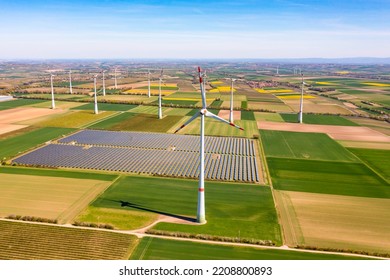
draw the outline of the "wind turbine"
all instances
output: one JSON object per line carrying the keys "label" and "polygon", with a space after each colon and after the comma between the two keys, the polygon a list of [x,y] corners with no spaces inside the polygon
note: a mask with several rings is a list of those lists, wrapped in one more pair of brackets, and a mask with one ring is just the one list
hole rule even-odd
{"label": "wind turbine", "polygon": [[151,91],[150,86],[151,88],[150,80],[150,76],[151,74],[149,69],[148,72],[148,98],[152,97],[151,96]]}
{"label": "wind turbine", "polygon": [[51,109],[55,109],[55,105],[54,94],[53,79],[53,77],[56,75],[51,74],[50,81],[51,79],[51,88],[52,104]]}
{"label": "wind turbine", "polygon": [[98,74],[94,75],[94,113],[97,114],[98,114],[97,96],[96,84],[96,80],[98,75],[96,75]]}
{"label": "wind turbine", "polygon": [[70,94],[72,94],[72,83],[71,70],[69,70],[69,80]]}
{"label": "wind turbine", "polygon": [[306,85],[306,84],[303,79],[303,74],[301,73],[302,84],[301,89],[300,107],[300,109],[299,113],[298,118],[299,123],[302,123],[303,121],[303,99],[304,89],[304,85]]}
{"label": "wind turbine", "polygon": [[162,77],[163,73],[163,69],[161,69],[161,73],[159,79],[159,97],[158,102],[159,100],[158,116],[159,119],[162,119],[162,106],[161,89]]}
{"label": "wind turbine", "polygon": [[197,222],[202,224],[206,222],[205,210],[204,177],[204,172],[205,174],[204,167],[205,163],[204,154],[204,143],[205,143],[204,139],[205,123],[204,124],[205,117],[210,117],[235,127],[241,130],[245,130],[244,129],[208,111],[206,101],[206,96],[203,84],[203,80],[200,66],[198,68],[199,80],[202,99],[202,109],[199,111],[184,124],[174,132],[176,133],[180,130],[186,126],[198,117],[201,116],[200,139],[200,169],[199,176],[198,195],[197,218]]}
{"label": "wind turbine", "polygon": [[277,70],[276,75],[279,75],[279,65],[277,65]]}
{"label": "wind turbine", "polygon": [[115,67],[114,73],[115,85],[115,89],[117,89],[117,67]]}
{"label": "wind turbine", "polygon": [[235,83],[233,82],[237,80],[233,78],[231,78],[231,88],[230,105],[230,109],[229,120],[232,124],[233,120],[234,122],[233,117],[233,95],[234,87],[233,89],[234,84]]}
{"label": "wind turbine", "polygon": [[106,94],[105,83],[105,74],[104,76],[105,70],[103,70],[102,73],[102,78],[103,92],[103,96],[107,95]]}

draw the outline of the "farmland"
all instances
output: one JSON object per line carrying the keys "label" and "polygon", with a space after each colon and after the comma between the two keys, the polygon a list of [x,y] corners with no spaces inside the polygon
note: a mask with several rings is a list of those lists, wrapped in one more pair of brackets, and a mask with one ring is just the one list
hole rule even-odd
{"label": "farmland", "polygon": [[[232,246],[209,244],[186,241],[177,241],[147,237],[141,239],[139,244],[133,252],[130,259],[135,260],[331,260],[360,259],[355,257],[346,257],[338,255],[326,254],[317,254],[302,252],[271,249],[265,249],[245,247]],[[187,253],[191,251],[191,255]]]}
{"label": "farmland", "polygon": [[321,160],[334,161],[357,162],[357,158],[347,150],[340,145],[325,134],[315,133],[309,133],[289,132],[281,131],[261,130],[260,133],[265,149],[265,153],[268,157],[291,158],[302,159]]}
{"label": "farmland", "polygon": [[111,232],[72,228],[16,222],[0,220],[0,259],[5,260],[101,260],[128,259],[133,249],[137,243],[136,237],[129,235]]}
{"label": "farmland", "polygon": [[[206,186],[206,194],[208,198],[205,203],[208,210],[208,224],[200,226],[162,223],[154,228],[158,230],[199,233],[221,236],[237,237],[239,233],[242,238],[250,238],[272,240],[278,244],[281,242],[278,224],[270,190],[268,187],[253,187],[241,184],[223,184],[215,182],[208,182]],[[93,203],[92,206],[105,208],[126,209],[156,213],[161,215],[174,217],[184,220],[193,219],[196,213],[196,202],[197,182],[189,180],[139,177],[127,176],[118,181]],[[241,197],[238,202],[236,197]]]}
{"label": "farmland", "polygon": [[332,162],[309,160],[273,158],[267,158],[268,163],[272,179],[275,189],[283,190],[296,191],[353,196],[380,198],[390,198],[390,189],[386,181],[381,178],[364,164],[359,163]]}
{"label": "farmland", "polygon": [[[275,75],[275,65],[261,63],[205,62],[201,69],[207,69],[206,90],[209,111],[225,119],[229,119],[230,87],[226,77],[236,78],[234,101],[234,122],[246,130],[240,130],[206,117],[205,134],[206,224],[196,224],[199,165],[200,119],[195,120],[174,136],[175,131],[199,111],[202,102],[197,75],[193,62],[183,61],[174,65],[164,61],[152,63],[106,61],[87,63],[62,62],[28,65],[0,63],[0,91],[23,99],[0,102],[0,154],[3,164],[0,168],[0,216],[17,215],[57,219],[61,226],[50,226],[57,232],[48,234],[47,225],[37,225],[25,222],[0,222],[0,258],[9,259],[226,259],[350,259],[346,256],[290,250],[286,248],[265,249],[243,246],[242,242],[309,247],[384,254],[390,252],[388,235],[390,190],[389,186],[390,128],[388,121],[390,98],[389,67],[322,65],[279,65],[280,74]],[[152,97],[147,97],[146,69],[164,69],[163,102],[163,118],[158,120],[158,97],[157,70],[152,70]],[[93,114],[93,85],[89,75],[106,68],[107,95],[102,97],[99,79],[98,115]],[[297,123],[302,76],[294,74],[296,67],[303,68],[307,85],[304,89],[303,124]],[[55,87],[56,109],[52,111],[50,89],[47,74],[50,69],[57,69]],[[102,229],[72,228],[75,222],[91,223],[91,227],[107,224],[115,227],[111,233]],[[74,94],[69,94],[67,79],[61,70],[75,68]],[[119,70],[118,89],[114,88],[113,71],[116,66]],[[236,245],[206,244],[211,241],[236,241]],[[34,246],[26,243],[28,230],[32,232]],[[155,237],[134,238],[147,232]],[[176,236],[193,239],[186,241],[173,240]],[[7,246],[17,246],[14,252]],[[22,229],[19,225],[35,228]]]}
{"label": "farmland", "polygon": [[16,155],[26,150],[34,147],[40,144],[53,139],[69,133],[74,130],[70,128],[57,128],[47,127],[33,130],[26,133],[22,134],[2,140],[0,140],[0,145],[5,148],[0,151],[0,158],[8,158]]}
{"label": "farmland", "polygon": [[85,207],[99,194],[107,188],[110,182],[87,179],[79,179],[58,177],[11,174],[1,173],[0,178],[0,216],[15,215],[40,217],[44,218],[55,219],[62,223],[70,222],[78,212]]}
{"label": "farmland", "polygon": [[390,229],[390,219],[388,214],[390,210],[390,206],[389,199],[353,197],[334,195],[284,191],[277,191],[276,196],[278,204],[280,204],[283,211],[281,211],[282,219],[290,222],[284,222],[284,232],[286,236],[287,244],[294,246],[299,245],[313,246],[319,248],[327,248],[361,250],[376,253],[384,253],[389,251],[390,247],[390,239],[388,233]]}

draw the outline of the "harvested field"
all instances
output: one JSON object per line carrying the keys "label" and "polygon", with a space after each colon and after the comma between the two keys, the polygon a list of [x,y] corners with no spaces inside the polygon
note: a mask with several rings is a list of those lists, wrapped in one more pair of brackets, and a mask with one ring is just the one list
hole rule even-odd
{"label": "harvested field", "polygon": [[22,125],[8,124],[4,124],[0,123],[0,135],[3,134],[4,134],[27,127],[27,125]]}
{"label": "harvested field", "polygon": [[352,117],[345,117],[350,120],[352,120],[350,121],[360,124],[358,125],[366,126],[373,129],[377,131],[385,134],[389,136],[390,136],[390,123],[389,123],[385,121],[381,121],[373,119],[366,118]]}
{"label": "harvested field", "polygon": [[[76,88],[74,86],[73,91],[73,93],[77,93],[86,94],[90,93],[93,88],[93,84],[91,85],[81,85]],[[37,88],[29,88],[23,90],[29,93],[51,93],[51,87],[41,87]],[[61,88],[55,87],[54,90],[54,94],[68,94],[69,92],[69,88],[65,87]]]}
{"label": "harvested field", "polygon": [[[218,114],[218,116],[227,120],[229,120],[230,112],[229,110],[220,110]],[[233,117],[234,121],[242,119],[241,118],[241,111],[237,111],[233,110]]]}
{"label": "harvested field", "polygon": [[66,223],[70,221],[83,209],[99,194],[103,192],[110,184],[111,182],[94,180],[42,176],[38,176],[0,173],[0,215],[4,217],[11,214],[18,215],[39,217],[53,219],[58,219],[60,223]]}
{"label": "harvested field", "polygon": [[5,110],[0,111],[0,124],[10,124],[24,121],[55,114],[63,113],[65,111],[58,109],[54,110],[50,109],[38,108],[22,107],[18,107],[20,108],[16,108]]}
{"label": "harvested field", "polygon": [[[127,111],[136,107],[137,107],[137,105],[121,104],[99,103],[101,104],[98,104],[98,109],[101,111]],[[79,102],[78,105],[75,109],[74,107],[73,110],[94,110],[94,103],[80,104]]]}
{"label": "harvested field", "polygon": [[149,98],[147,96],[143,95],[105,95],[107,96],[102,96],[97,100],[106,101],[125,102],[129,102],[129,103],[133,102],[142,103],[150,103],[158,99],[157,98],[156,96],[153,96]]}
{"label": "harvested field", "polygon": [[[56,100],[58,101],[55,101],[56,109],[60,109],[65,110],[80,106],[80,103],[78,102],[60,101]],[[51,101],[44,101],[46,102],[38,103],[39,104],[30,105],[31,107],[42,108],[51,108]]]}
{"label": "harvested field", "polygon": [[323,248],[345,249],[360,250],[375,253],[390,253],[390,214],[390,199],[368,198],[308,193],[299,192],[281,191],[275,191],[275,197],[279,206],[282,224],[287,244],[293,246],[298,244]]}
{"label": "harvested field", "polygon": [[99,230],[71,228],[48,225],[44,225],[0,220],[0,259],[5,260],[104,260],[128,259],[131,253],[138,243],[137,237],[131,235]]}
{"label": "harvested field", "polygon": [[274,122],[258,121],[257,124],[259,129],[272,130],[286,131],[299,132],[307,132],[326,133],[332,138],[336,140],[366,141],[373,142],[390,142],[390,137],[383,134],[372,129],[365,127],[341,126],[320,125],[310,124],[288,123],[280,123]]}

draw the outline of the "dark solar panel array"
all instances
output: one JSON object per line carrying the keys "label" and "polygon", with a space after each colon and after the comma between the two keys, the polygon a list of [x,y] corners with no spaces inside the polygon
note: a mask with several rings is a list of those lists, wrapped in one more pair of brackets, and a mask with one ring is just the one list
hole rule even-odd
{"label": "dark solar panel array", "polygon": [[[124,133],[86,130],[60,140],[61,144],[50,144],[17,158],[13,162],[26,165],[35,165],[51,167],[60,167],[90,169],[160,175],[189,178],[197,178],[199,174],[199,153],[190,147],[199,146],[199,137],[187,136],[180,135],[179,139],[173,144],[168,139],[174,139],[176,135],[141,133]],[[235,138],[213,137],[208,137],[209,148],[205,155],[205,179],[251,182],[259,182],[257,163],[252,140],[244,139],[237,139],[247,141],[228,141]],[[213,143],[214,138],[218,139],[218,146]],[[177,146],[174,150],[164,147]],[[235,143],[241,143],[238,148]],[[188,144],[184,141],[188,137]],[[216,152],[222,150],[226,153]],[[146,145],[141,145],[144,140]]]}
{"label": "dark solar panel array", "polygon": [[[156,149],[167,149],[170,147],[174,146],[175,150],[186,151],[199,151],[199,136],[195,136],[168,134],[133,132],[120,132],[110,131],[88,130],[84,130],[60,140],[57,142],[64,143],[69,143],[74,142],[80,144],[85,144],[111,146],[132,147]],[[205,153],[231,154],[249,156],[254,154],[253,140],[241,138],[215,137],[205,136]]]}

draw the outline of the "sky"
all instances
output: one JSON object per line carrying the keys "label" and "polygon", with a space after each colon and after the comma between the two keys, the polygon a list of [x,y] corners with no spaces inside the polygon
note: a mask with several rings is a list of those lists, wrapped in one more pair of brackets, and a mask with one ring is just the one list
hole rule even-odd
{"label": "sky", "polygon": [[90,1],[0,0],[0,59],[98,59],[135,58],[140,59],[175,58],[179,59],[278,58],[331,58],[354,57],[390,57],[390,0],[329,0],[319,1],[297,0],[224,1],[220,0],[164,1],[150,1],[102,0]]}

